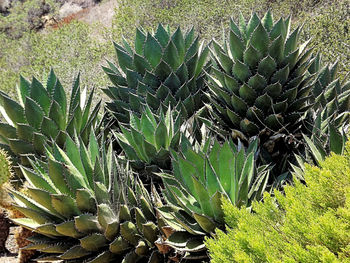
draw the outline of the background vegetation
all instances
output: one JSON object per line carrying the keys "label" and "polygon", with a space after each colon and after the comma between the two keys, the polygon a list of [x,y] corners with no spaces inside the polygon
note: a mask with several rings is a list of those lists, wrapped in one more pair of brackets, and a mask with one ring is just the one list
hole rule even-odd
{"label": "background vegetation", "polygon": [[304,23],[304,39],[312,37],[312,46],[323,55],[325,61],[335,61],[339,56],[341,63],[341,73],[343,77],[350,69],[350,40],[349,36],[350,24],[350,0],[339,0],[335,1],[323,0],[212,0],[117,0],[119,6],[116,10],[111,27],[107,28],[98,24],[89,25],[79,21],[64,25],[57,29],[36,30],[43,26],[36,16],[48,13],[52,16],[57,12],[57,4],[52,1],[46,1],[44,7],[42,1],[34,0],[23,1],[11,8],[11,15],[0,18],[0,89],[12,94],[20,73],[27,77],[34,75],[41,79],[47,74],[52,66],[64,84],[69,84],[78,71],[83,72],[82,85],[102,87],[107,85],[108,81],[102,72],[100,65],[105,64],[105,59],[115,60],[111,39],[120,42],[123,35],[128,40],[132,40],[136,26],[141,26],[147,29],[154,28],[158,22],[171,25],[171,27],[193,25],[201,35],[202,39],[209,40],[213,36],[220,41],[222,34],[222,29],[232,16],[237,19],[240,10],[247,18],[253,10],[261,15],[269,9],[273,10],[274,16],[292,14],[294,25]]}

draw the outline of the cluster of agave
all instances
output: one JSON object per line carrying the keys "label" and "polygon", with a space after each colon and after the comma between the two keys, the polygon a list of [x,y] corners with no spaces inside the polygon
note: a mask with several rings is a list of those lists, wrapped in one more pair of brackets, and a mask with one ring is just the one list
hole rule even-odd
{"label": "cluster of agave", "polygon": [[[63,260],[67,262],[167,262],[207,261],[208,257],[203,240],[217,228],[225,228],[221,203],[225,199],[240,207],[250,208],[252,200],[261,200],[264,191],[272,190],[288,170],[302,176],[303,160],[310,158],[318,161],[331,151],[341,152],[346,138],[343,132],[349,121],[349,84],[337,79],[337,64],[322,67],[320,57],[312,55],[307,42],[298,47],[300,27],[290,33],[290,18],[274,21],[269,11],[261,20],[255,13],[246,24],[242,16],[239,25],[231,21],[228,38],[222,46],[214,40],[208,45],[200,44],[192,29],[184,35],[179,27],[174,33],[160,25],[154,33],[146,33],[141,29],[137,29],[134,49],[125,40],[122,46],[115,44],[119,65],[110,63],[104,69],[114,86],[103,90],[113,101],[106,103],[106,113],[101,123],[104,129],[96,128],[99,103],[89,115],[92,102],[91,94],[84,108],[78,79],[73,86],[69,110],[64,91],[52,72],[45,88],[35,79],[30,83],[22,78],[19,90],[20,103],[15,102],[5,94],[0,94],[1,111],[8,123],[0,125],[0,135],[5,147],[22,159],[19,168],[28,184],[26,192],[11,190],[17,209],[26,216],[13,221],[35,232],[27,249],[41,251],[41,261]],[[195,134],[200,130],[202,140]]]}
{"label": "cluster of agave", "polygon": [[304,152],[304,155],[297,155],[296,160],[298,165],[292,165],[294,172],[301,177],[305,162],[317,164],[324,160],[329,152],[333,152],[337,154],[344,154],[345,144],[347,139],[346,132],[348,128],[350,103],[350,82],[345,79],[341,82],[337,76],[338,66],[338,61],[332,65],[327,65],[321,68],[320,56],[317,56],[309,71],[313,73],[316,72],[317,76],[314,81],[313,90],[315,105],[308,113],[306,120],[306,130],[304,138],[307,143],[309,150]]}
{"label": "cluster of agave", "polygon": [[[72,136],[76,133],[80,135],[84,142],[88,142],[90,129],[95,127],[100,107],[100,102],[92,109],[93,91],[87,99],[86,88],[82,93],[80,89],[80,76],[78,75],[72,86],[70,101],[67,101],[67,95],[59,80],[56,76],[52,69],[47,80],[46,87],[35,78],[30,82],[21,76],[20,83],[17,87],[19,102],[17,102],[4,93],[0,91],[0,104],[1,113],[6,122],[0,122],[0,140],[2,147],[9,152],[15,162],[25,165],[29,165],[28,156],[42,156],[45,152],[45,145],[54,142],[61,146],[64,145],[67,135]],[[20,174],[17,167],[15,167],[17,174]]]}
{"label": "cluster of agave", "polygon": [[[348,122],[349,117],[350,99],[350,82],[345,79],[341,82],[337,75],[338,69],[338,61],[332,65],[327,65],[320,69],[319,62],[317,66],[318,75],[315,81],[313,92],[315,99],[315,105],[312,112],[314,121],[310,121],[313,125],[311,134],[312,138],[319,138],[324,143],[328,142],[326,139],[329,134],[339,130],[341,131]],[[332,144],[332,140],[330,140],[330,146],[332,151],[338,154],[342,154],[343,146],[341,149]],[[327,146],[323,144],[324,148]]]}

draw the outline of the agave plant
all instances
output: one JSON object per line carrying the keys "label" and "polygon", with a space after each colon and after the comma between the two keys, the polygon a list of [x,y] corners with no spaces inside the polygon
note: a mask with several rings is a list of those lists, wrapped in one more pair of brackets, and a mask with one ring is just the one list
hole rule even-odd
{"label": "agave plant", "polygon": [[121,132],[115,133],[116,136],[120,145],[124,151],[127,159],[136,170],[154,171],[158,171],[158,168],[169,170],[171,166],[170,149],[177,150],[182,142],[185,145],[189,143],[181,132],[182,119],[182,115],[175,110],[168,107],[166,114],[161,110],[159,116],[153,113],[147,104],[140,118],[133,114],[130,115],[130,121],[127,125],[127,128],[120,124]]}
{"label": "agave plant", "polygon": [[64,145],[67,135],[72,136],[76,133],[80,135],[84,142],[87,143],[89,136],[90,130],[95,127],[98,112],[100,107],[100,102],[92,109],[92,103],[93,91],[86,101],[86,90],[81,94],[78,75],[73,84],[70,102],[67,101],[67,95],[55,73],[51,69],[46,85],[46,87],[35,78],[30,82],[21,76],[20,83],[17,87],[18,97],[18,103],[11,98],[6,94],[0,91],[0,110],[6,122],[0,122],[0,139],[2,143],[2,147],[12,152],[15,157],[20,158],[19,162],[25,165],[29,164],[26,156],[31,155],[42,156],[45,152],[45,144],[50,144],[53,140],[61,147]]}
{"label": "agave plant", "polygon": [[291,151],[298,147],[302,138],[302,131],[303,121],[307,112],[313,105],[312,101],[313,95],[313,81],[316,73],[311,75],[308,69],[315,59],[311,55],[311,49],[307,49],[308,41],[298,47],[298,41],[301,31],[300,26],[290,33],[290,18],[274,21],[271,12],[267,12],[262,20],[254,13],[247,24],[242,16],[239,25],[231,20],[228,40],[223,48],[213,40],[212,49],[213,66],[209,79],[209,97],[212,104],[210,110],[214,120],[234,136],[246,140],[254,136],[258,135],[260,139],[262,156],[264,161],[278,163],[278,174],[285,171]]}
{"label": "agave plant", "polygon": [[139,179],[117,165],[111,146],[106,149],[105,145],[99,146],[95,136],[91,133],[87,148],[81,139],[74,141],[69,137],[67,137],[65,152],[56,144],[47,153],[47,163],[37,160],[31,162],[33,170],[23,166],[21,168],[29,184],[25,195],[15,190],[11,192],[17,204],[17,209],[24,214],[26,218],[14,219],[15,223],[31,230],[37,234],[28,239],[33,243],[25,249],[38,250],[43,254],[38,260],[46,261],[63,260],[67,262],[99,262],[103,263],[112,262],[136,262],[147,259],[147,262],[161,262],[162,256],[157,251],[154,243],[160,235],[155,212],[153,208],[151,197]]}
{"label": "agave plant", "polygon": [[305,162],[312,163],[319,165],[331,151],[337,154],[343,154],[345,148],[346,136],[348,128],[350,112],[350,83],[346,78],[342,81],[337,78],[338,66],[338,61],[332,65],[326,65],[322,67],[321,58],[319,54],[308,71],[317,72],[317,76],[314,82],[313,88],[314,106],[308,111],[308,116],[304,122],[305,126],[304,137],[305,150],[296,156],[297,163],[292,166],[297,175],[302,176]]}
{"label": "agave plant", "polygon": [[[259,200],[267,185],[269,174],[269,170],[267,166],[256,167],[256,159],[258,143],[257,139],[254,139],[246,150],[240,143],[237,147],[231,141],[227,141],[221,146],[216,139],[211,148],[209,139],[201,151],[195,151],[189,147],[184,151],[180,153],[172,152],[173,156],[173,175],[163,173],[161,176],[164,182],[164,188],[163,192],[167,205],[158,208],[159,213],[161,214],[167,224],[178,230],[184,229],[193,236],[202,236],[212,233],[216,227],[224,228],[224,217],[221,204],[223,199],[227,199],[235,205],[240,207],[243,206],[249,207],[252,200]],[[182,249],[175,244],[169,244],[178,250]],[[199,244],[197,248],[202,248]]]}
{"label": "agave plant", "polygon": [[309,72],[313,73],[317,73],[317,77],[313,86],[313,92],[317,102],[314,106],[320,106],[325,107],[327,103],[328,103],[337,97],[340,109],[347,110],[350,98],[345,98],[348,93],[349,88],[350,84],[346,77],[341,81],[338,74],[339,68],[339,63],[337,60],[335,63],[322,66],[322,58],[320,54],[318,54],[315,61],[309,69]]}
{"label": "agave plant", "polygon": [[[327,123],[331,123],[337,128],[348,124],[350,119],[349,117],[350,109],[350,82],[345,78],[341,82],[337,75],[338,69],[338,61],[332,65],[327,65],[319,70],[313,87],[313,91],[315,99],[315,103],[312,109],[315,124],[311,134],[315,133],[315,125],[318,129],[318,133],[315,135],[320,135],[319,132],[325,132],[327,128]],[[320,68],[320,65],[316,66]]]}
{"label": "agave plant", "polygon": [[[297,160],[300,166],[301,162],[298,158],[302,158],[303,162],[313,163],[318,166],[331,152],[338,154],[344,154],[345,146],[347,139],[347,135],[349,120],[349,111],[342,112],[338,106],[332,107],[333,101],[314,112],[309,113],[311,114],[308,124],[313,124],[311,129],[306,131],[303,135],[305,148],[300,154],[299,152]],[[335,111],[329,111],[331,106]]]}
{"label": "agave plant", "polygon": [[350,97],[350,82],[345,77],[342,82],[338,77],[338,61],[332,65],[326,65],[321,68],[321,60],[320,56],[317,56],[318,63],[314,63],[312,70],[318,73],[313,85],[313,92],[315,103],[312,109],[315,113],[316,117],[321,119],[323,131],[326,126],[326,122],[332,122],[337,127],[349,123]]}
{"label": "agave plant", "polygon": [[109,68],[103,67],[114,86],[110,87],[103,91],[114,101],[107,103],[107,107],[113,115],[116,120],[127,123],[129,120],[129,111],[139,112],[143,111],[141,105],[148,103],[153,113],[159,113],[158,109],[162,108],[165,112],[168,105],[182,112],[183,116],[190,116],[197,110],[203,106],[203,89],[205,88],[204,77],[205,79],[204,69],[208,69],[209,65],[207,59],[209,51],[208,47],[203,44],[199,45],[198,37],[196,37],[193,29],[184,35],[179,27],[172,35],[169,28],[165,29],[160,23],[155,34],[145,32],[140,28],[136,30],[135,49],[132,49],[124,39],[123,43],[124,47],[114,43],[118,59],[118,67],[108,61]]}

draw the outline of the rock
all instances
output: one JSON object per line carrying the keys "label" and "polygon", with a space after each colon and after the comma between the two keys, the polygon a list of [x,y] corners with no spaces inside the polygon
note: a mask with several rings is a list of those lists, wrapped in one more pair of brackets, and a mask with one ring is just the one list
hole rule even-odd
{"label": "rock", "polygon": [[0,13],[6,14],[7,12],[8,14],[8,9],[9,9],[11,5],[11,1],[9,0],[0,0]]}
{"label": "rock", "polygon": [[78,5],[84,9],[90,7],[94,6],[95,5],[100,1],[97,0],[71,0],[71,2]]}
{"label": "rock", "polygon": [[111,27],[114,14],[115,14],[115,9],[117,6],[117,1],[110,0],[97,5],[89,9],[80,17],[77,19],[87,23],[92,24],[98,22],[107,27]]}
{"label": "rock", "polygon": [[32,30],[36,30],[41,29],[44,25],[44,23],[42,17],[50,13],[51,11],[51,6],[43,1],[42,1],[38,7],[32,8],[28,11],[27,21],[29,24],[29,28]]}
{"label": "rock", "polygon": [[59,11],[59,19],[62,19],[78,12],[82,10],[83,8],[77,4],[69,2],[67,2],[63,4]]}

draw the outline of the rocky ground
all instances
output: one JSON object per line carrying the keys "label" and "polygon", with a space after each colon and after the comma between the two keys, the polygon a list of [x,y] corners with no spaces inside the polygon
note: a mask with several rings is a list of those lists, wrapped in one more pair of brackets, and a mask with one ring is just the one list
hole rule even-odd
{"label": "rocky ground", "polygon": [[[14,226],[10,228],[10,235],[6,243],[6,247],[10,252],[10,254],[0,254],[0,263],[18,263],[18,254],[19,250],[15,241],[14,237],[14,233],[15,233],[17,228],[20,228],[18,227]],[[30,261],[28,262],[24,262],[27,263],[34,263],[34,261]],[[58,260],[56,263],[60,263]],[[41,262],[44,263],[46,262]]]}
{"label": "rocky ground", "polygon": [[10,230],[10,235],[6,243],[6,247],[11,253],[12,254],[2,255],[0,253],[0,263],[18,263],[17,257],[18,253],[18,248],[15,241],[14,236],[15,231],[17,227],[11,227]]}
{"label": "rocky ground", "polygon": [[[91,24],[94,23],[99,23],[104,26],[111,27],[112,20],[117,3],[117,0],[109,0],[101,2],[101,0],[53,0],[56,3],[54,8],[43,0],[38,0],[38,3],[33,7],[24,13],[25,19],[30,30],[39,31],[46,28],[53,27],[60,27],[60,25],[69,23],[73,20],[80,20]],[[10,15],[16,1],[24,1],[22,0],[0,0],[0,18]],[[11,23],[2,25],[0,29],[2,31],[8,32],[9,35],[16,38],[21,36],[20,31],[18,36],[12,36],[11,33],[13,29]]]}
{"label": "rocky ground", "polygon": [[59,12],[59,19],[64,20],[70,19],[68,18],[80,20],[85,22],[91,24],[98,22],[107,27],[111,26],[112,20],[114,14],[114,10],[117,5],[116,1],[112,0],[103,2],[99,4],[93,4],[96,3],[92,0],[74,0],[65,3],[61,8]]}
{"label": "rocky ground", "polygon": [[14,237],[15,227],[11,227],[11,230],[10,235],[6,243],[6,248],[12,253],[9,255],[0,255],[0,262],[3,263],[17,263],[17,257],[16,259],[18,252],[18,248],[15,242]]}

